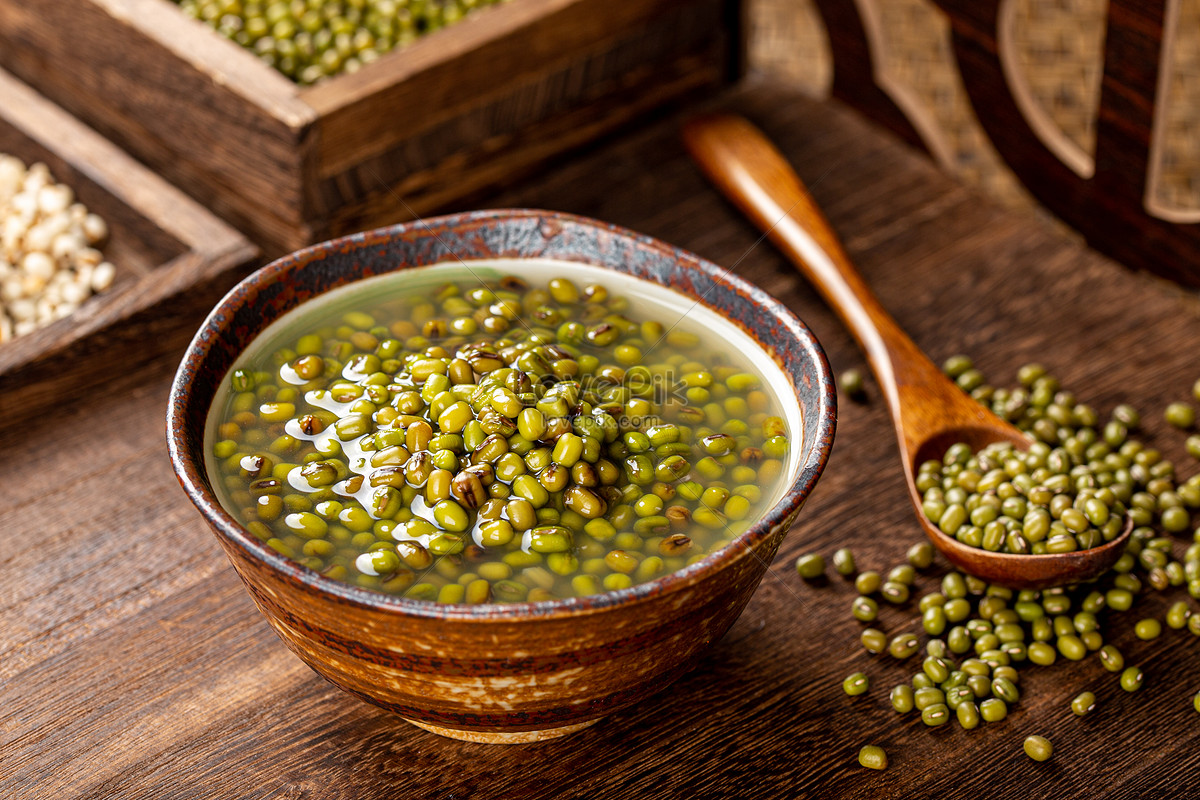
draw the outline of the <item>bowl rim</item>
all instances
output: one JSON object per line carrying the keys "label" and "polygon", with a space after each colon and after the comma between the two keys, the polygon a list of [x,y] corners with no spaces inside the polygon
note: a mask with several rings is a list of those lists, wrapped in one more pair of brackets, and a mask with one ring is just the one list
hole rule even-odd
{"label": "bowl rim", "polygon": [[[251,273],[230,290],[209,313],[188,346],[170,386],[167,414],[167,445],[172,466],[183,489],[219,538],[280,578],[312,594],[323,595],[338,603],[404,616],[460,621],[519,622],[537,619],[578,617],[642,602],[695,585],[746,556],[759,558],[754,548],[799,511],[825,467],[831,452],[837,416],[835,384],[827,357],[811,329],[775,297],[729,270],[676,246],[626,228],[579,215],[535,209],[514,208],[473,211],[420,219],[322,241],[281,257]],[[694,270],[746,297],[777,322],[813,365],[817,380],[817,422],[814,440],[784,496],[730,543],[693,564],[628,588],[586,596],[506,604],[443,604],[391,595],[329,578],[276,552],[250,533],[221,504],[208,484],[203,452],[195,453],[186,446],[187,411],[200,402],[190,377],[221,339],[216,335],[237,308],[253,303],[260,289],[333,252],[364,249],[403,237],[438,235],[434,228],[467,230],[481,224],[532,219],[554,224],[589,228],[656,252],[687,270]],[[754,332],[695,294],[651,281],[696,300],[759,342]],[[770,347],[763,350],[795,386],[796,376],[791,374]],[[582,258],[579,263],[607,269],[614,268]],[[485,258],[551,258],[556,256],[495,256]],[[613,270],[636,280],[651,280],[636,274]],[[211,405],[211,396],[202,409],[205,420]],[[398,270],[427,266],[418,263]]]}

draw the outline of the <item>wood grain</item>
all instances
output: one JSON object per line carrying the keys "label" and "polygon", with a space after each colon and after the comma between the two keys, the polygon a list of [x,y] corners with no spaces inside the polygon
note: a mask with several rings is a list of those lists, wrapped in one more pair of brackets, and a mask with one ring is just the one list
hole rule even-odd
{"label": "wood grain", "polygon": [[0,414],[14,421],[67,394],[79,393],[110,379],[110,363],[119,362],[131,367],[180,341],[175,319],[184,305],[196,310],[207,308],[249,268],[259,252],[246,239],[90,129],[0,69],[0,152],[10,153],[28,163],[45,162],[56,180],[71,186],[80,200],[106,220],[111,232],[104,254],[118,268],[113,287],[89,300],[71,316],[0,346]]}
{"label": "wood grain", "polygon": [[[1138,642],[1127,630],[1112,637],[1148,674],[1139,696],[1125,695],[1095,660],[1026,671],[1022,699],[1005,722],[972,731],[927,728],[887,706],[886,689],[912,671],[862,651],[848,608],[854,591],[838,578],[813,587],[798,580],[790,564],[799,553],[853,546],[862,567],[889,568],[918,538],[884,404],[872,385],[866,405],[843,402],[832,460],[775,563],[739,621],[693,670],[657,699],[555,743],[507,748],[440,740],[336,691],[299,664],[270,632],[167,469],[161,422],[173,360],[165,356],[140,373],[24,426],[0,428],[0,477],[8,488],[0,502],[0,796],[16,798],[237,798],[512,797],[526,798],[825,797],[1186,798],[1200,793],[1200,730],[1189,698],[1200,686],[1200,640],[1171,630],[1155,642]],[[715,101],[756,121],[794,164],[882,303],[935,361],[965,350],[998,382],[1010,383],[1019,364],[1038,359],[1103,412],[1128,399],[1142,408],[1148,437],[1190,475],[1196,468],[1160,417],[1165,402],[1185,396],[1195,378],[1200,302],[1166,283],[1127,270],[1065,239],[1030,217],[1002,212],[941,175],[928,161],[839,108],[762,84]],[[712,191],[685,155],[671,118],[491,200],[489,204],[542,206],[593,215],[666,239],[724,264],[781,298],[815,330],[836,370],[864,366],[851,339],[820,299],[754,228]],[[868,741],[887,747],[892,765],[883,774],[860,769],[854,755]],[[1055,758],[1038,766],[1022,755],[1021,739],[1038,732],[1055,741]],[[1100,706],[1084,721],[1072,717],[1066,704],[1083,687],[1096,691]],[[850,699],[841,692],[842,677],[861,668],[873,677],[869,694]],[[880,625],[897,632],[912,612],[887,608]],[[1145,611],[1161,614],[1161,602],[1147,599]]]}
{"label": "wood grain", "polygon": [[357,72],[302,90],[299,96],[318,114],[319,141],[311,159],[316,178],[310,183],[310,221],[314,236],[319,239],[428,214],[526,175],[554,156],[581,145],[657,107],[720,85],[729,77],[736,29],[721,32],[729,0],[641,0],[616,6],[597,0],[525,0],[488,9]]}
{"label": "wood grain", "polygon": [[[362,157],[394,149],[398,144],[474,106],[574,59],[578,55],[610,53],[629,31],[648,25],[681,24],[685,16],[677,14],[662,19],[666,11],[679,11],[681,5],[673,0],[647,0],[614,6],[599,0],[534,0],[481,10],[446,30],[446,37],[426,37],[381,59],[377,67],[303,89],[301,96],[323,120],[320,160],[323,177],[343,171]],[[405,114],[401,125],[390,115],[376,113],[381,109],[422,109],[421,114]],[[714,19],[711,8],[692,8],[692,22]],[[605,17],[603,25],[580,25],[581,14],[591,18]],[[498,75],[506,76],[502,83],[487,77]],[[482,63],[488,66],[488,75],[480,73]],[[512,45],[514,36],[522,43],[519,48]]]}
{"label": "wood grain", "polygon": [[[421,143],[411,142],[400,151],[364,160],[345,173],[322,181],[318,188],[330,213],[321,230],[324,234],[368,229],[406,220],[447,208],[466,208],[498,187],[540,171],[566,147],[581,146],[653,109],[678,103],[683,98],[699,98],[721,79],[722,70],[703,57],[687,57],[656,70],[640,70],[622,80],[627,90],[563,112],[532,129],[477,141],[480,112],[447,120],[444,126],[427,132]],[[524,115],[535,97],[546,95],[547,85],[568,86],[589,68],[586,62],[574,62],[558,74],[510,86],[504,97],[497,97],[487,114]],[[454,154],[429,169],[408,169],[410,159],[422,159],[432,147]]]}

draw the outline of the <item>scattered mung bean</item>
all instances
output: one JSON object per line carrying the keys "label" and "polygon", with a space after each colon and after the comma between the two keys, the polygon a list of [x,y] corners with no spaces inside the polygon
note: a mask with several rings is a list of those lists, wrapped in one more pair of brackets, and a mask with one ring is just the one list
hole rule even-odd
{"label": "scattered mung bean", "polygon": [[[1179,587],[1200,600],[1200,528],[1195,528],[1188,551],[1180,559],[1171,536],[1193,528],[1192,512],[1200,507],[1200,476],[1177,480],[1173,464],[1129,435],[1141,422],[1132,406],[1118,406],[1108,422],[1061,388],[1042,366],[1022,368],[1020,389],[1004,390],[988,386],[966,358],[948,361],[946,371],[985,403],[1030,433],[1034,441],[1025,455],[1003,446],[974,455],[962,447],[950,449],[937,467],[927,466],[918,474],[931,520],[958,505],[948,526],[984,530],[999,524],[1019,530],[1027,552],[1041,552],[1056,537],[1069,537],[1076,547],[1100,544],[1128,517],[1135,525],[1127,550],[1110,571],[1086,586],[1017,591],[994,586],[955,572],[945,574],[937,590],[919,593],[916,573],[894,569],[883,576],[869,569],[857,575],[856,613],[878,614],[878,605],[868,594],[899,602],[898,585],[918,594],[922,626],[929,638],[921,669],[889,693],[890,704],[898,714],[920,709],[925,724],[940,725],[953,715],[964,729],[1002,720],[1020,699],[1020,672],[1025,663],[1047,667],[1059,659],[1083,660],[1093,651],[1126,692],[1137,692],[1145,682],[1141,668],[1127,665],[1118,647],[1105,641],[1113,620],[1139,604],[1148,591],[1167,592]],[[1186,600],[1175,600],[1159,618],[1145,617],[1130,626],[1134,635],[1146,641],[1164,635],[1163,626],[1200,636],[1200,614],[1193,614]],[[897,634],[886,644],[889,654],[903,660],[922,648],[916,634]],[[1096,707],[1096,694],[1083,690],[1070,701],[1073,714],[1084,717]],[[1024,746],[1032,759],[1049,759],[1053,748],[1045,737],[1033,736]],[[909,567],[924,569],[931,563],[918,553],[929,545],[923,541],[909,550]],[[880,648],[882,632],[870,627],[871,648]],[[1174,410],[1174,425],[1189,428],[1195,421],[1185,420]],[[1192,703],[1200,713],[1200,692]],[[983,455],[982,465],[969,461]]]}
{"label": "scattered mung bean", "polygon": [[867,628],[862,631],[860,639],[863,646],[869,653],[876,654],[882,652],[887,647],[887,638],[884,632],[875,628]]}
{"label": "scattered mung bean", "polygon": [[1024,740],[1023,747],[1026,754],[1032,759],[1039,762],[1048,760],[1052,755],[1053,751],[1053,747],[1049,739],[1039,735],[1030,735]]}
{"label": "scattered mung bean", "polygon": [[861,748],[858,755],[858,760],[860,765],[868,769],[881,770],[886,769],[888,765],[888,759],[885,751],[881,747],[872,745],[866,745]]}
{"label": "scattered mung bean", "polygon": [[1187,429],[1192,427],[1195,421],[1195,410],[1190,404],[1183,402],[1172,402],[1166,408],[1164,414],[1165,420],[1174,427],[1181,429]]}
{"label": "scattered mung bean", "polygon": [[861,371],[857,369],[848,369],[840,373],[838,380],[838,388],[848,397],[855,400],[861,400],[865,395],[865,383],[863,375]]}
{"label": "scattered mung bean", "polygon": [[1132,692],[1136,691],[1142,687],[1144,680],[1144,676],[1141,670],[1135,666],[1129,666],[1121,673],[1119,681],[1121,688],[1128,692]]}
{"label": "scattered mung bean", "polygon": [[845,678],[842,685],[845,693],[850,696],[857,696],[865,693],[869,687],[869,678],[863,672],[856,672]]}
{"label": "scattered mung bean", "polygon": [[825,564],[824,558],[819,554],[806,554],[800,556],[796,562],[796,569],[798,574],[803,578],[807,580],[814,580],[824,574]]}
{"label": "scattered mung bean", "polygon": [[835,571],[842,576],[848,577],[856,574],[856,565],[853,553],[849,548],[840,548],[832,555],[832,560]]}

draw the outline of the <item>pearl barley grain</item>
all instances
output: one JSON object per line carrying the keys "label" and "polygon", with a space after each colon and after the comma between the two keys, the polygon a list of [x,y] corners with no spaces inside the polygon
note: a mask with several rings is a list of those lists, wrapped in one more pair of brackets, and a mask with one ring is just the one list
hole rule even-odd
{"label": "pearl barley grain", "polygon": [[115,268],[110,262],[101,262],[95,269],[92,274],[91,281],[91,285],[94,291],[102,291],[110,287],[115,277]]}
{"label": "pearl barley grain", "polygon": [[38,327],[69,315],[93,294],[109,288],[114,282],[116,270],[95,247],[108,238],[108,227],[104,220],[76,201],[71,187],[54,182],[47,166],[41,163],[28,166],[13,156],[0,153],[0,343],[31,332]]}

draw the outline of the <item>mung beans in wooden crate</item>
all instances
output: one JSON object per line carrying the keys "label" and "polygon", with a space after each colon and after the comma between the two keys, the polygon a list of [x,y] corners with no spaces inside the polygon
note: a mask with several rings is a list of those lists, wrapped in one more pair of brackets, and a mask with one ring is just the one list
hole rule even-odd
{"label": "mung beans in wooden crate", "polygon": [[516,0],[478,10],[350,73],[302,87],[168,0],[0,0],[0,64],[107,136],[272,251],[280,252],[331,236],[401,220],[467,200],[668,102],[705,92],[734,78],[740,69],[740,6],[735,0]]}

